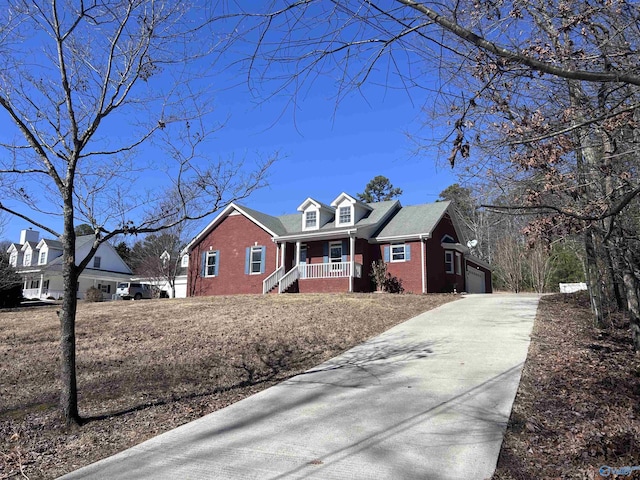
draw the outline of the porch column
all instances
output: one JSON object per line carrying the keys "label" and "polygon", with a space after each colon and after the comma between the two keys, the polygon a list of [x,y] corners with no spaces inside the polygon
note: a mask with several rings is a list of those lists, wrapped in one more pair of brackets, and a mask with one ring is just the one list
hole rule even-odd
{"label": "porch column", "polygon": [[274,241],[274,242],[276,246],[275,265],[275,267],[276,271],[279,267],[279,263],[280,255],[279,256],[281,245],[280,247],[280,243]]}
{"label": "porch column", "polygon": [[349,293],[353,292],[354,288],[355,264],[355,237],[352,233],[350,236],[350,253],[349,251],[350,259],[350,266],[349,287]]}
{"label": "porch column", "polygon": [[40,276],[39,288],[38,297],[41,298],[42,298],[42,292],[44,279],[44,275],[42,272]]}
{"label": "porch column", "polygon": [[296,268],[299,264],[300,262],[300,255],[301,245],[301,241],[297,240],[299,241],[296,241],[296,249],[295,260],[295,264]]}
{"label": "porch column", "polygon": [[427,293],[427,289],[426,268],[426,261],[425,263],[426,255],[426,240],[422,237],[420,237],[421,247],[421,265],[422,287],[422,292],[423,294]]}
{"label": "porch column", "polygon": [[281,257],[281,266],[284,267],[285,265],[286,246],[286,242],[283,242],[281,245],[281,251],[280,249]]}

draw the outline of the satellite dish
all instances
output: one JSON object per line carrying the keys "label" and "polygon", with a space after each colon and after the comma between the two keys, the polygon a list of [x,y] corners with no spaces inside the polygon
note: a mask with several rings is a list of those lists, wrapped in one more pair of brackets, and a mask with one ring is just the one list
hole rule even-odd
{"label": "satellite dish", "polygon": [[479,242],[475,239],[474,239],[467,242],[467,247],[470,248],[474,248],[478,243]]}

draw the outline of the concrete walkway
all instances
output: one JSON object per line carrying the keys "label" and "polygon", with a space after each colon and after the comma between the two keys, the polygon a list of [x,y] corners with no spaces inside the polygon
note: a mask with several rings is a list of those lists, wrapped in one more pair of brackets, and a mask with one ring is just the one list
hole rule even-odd
{"label": "concrete walkway", "polygon": [[420,315],[305,373],[228,407],[152,439],[128,450],[67,475],[64,479],[347,479],[486,479],[493,473],[526,356],[539,297],[532,295],[472,295]]}

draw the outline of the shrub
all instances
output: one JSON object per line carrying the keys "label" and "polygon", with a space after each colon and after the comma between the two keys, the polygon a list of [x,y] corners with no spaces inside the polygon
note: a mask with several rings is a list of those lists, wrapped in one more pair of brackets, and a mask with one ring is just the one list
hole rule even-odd
{"label": "shrub", "polygon": [[390,293],[403,293],[404,289],[402,285],[402,280],[399,278],[391,275],[387,270],[387,266],[385,262],[381,260],[379,260],[372,263],[372,270],[370,274],[378,290]]}
{"label": "shrub", "polygon": [[18,307],[23,299],[22,292],[22,284],[18,284],[6,288],[0,289],[0,308],[13,308]]}
{"label": "shrub", "polygon": [[93,286],[88,288],[85,294],[85,300],[89,302],[99,302],[103,301],[103,295],[101,290]]}

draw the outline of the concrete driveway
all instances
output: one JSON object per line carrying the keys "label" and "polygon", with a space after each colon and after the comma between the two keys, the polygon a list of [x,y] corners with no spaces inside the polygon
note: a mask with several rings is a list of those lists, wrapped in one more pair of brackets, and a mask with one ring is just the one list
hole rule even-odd
{"label": "concrete driveway", "polygon": [[62,477],[66,479],[373,479],[485,479],[493,473],[526,356],[539,295],[472,295],[422,314],[307,372],[235,404],[145,442],[121,453]]}

